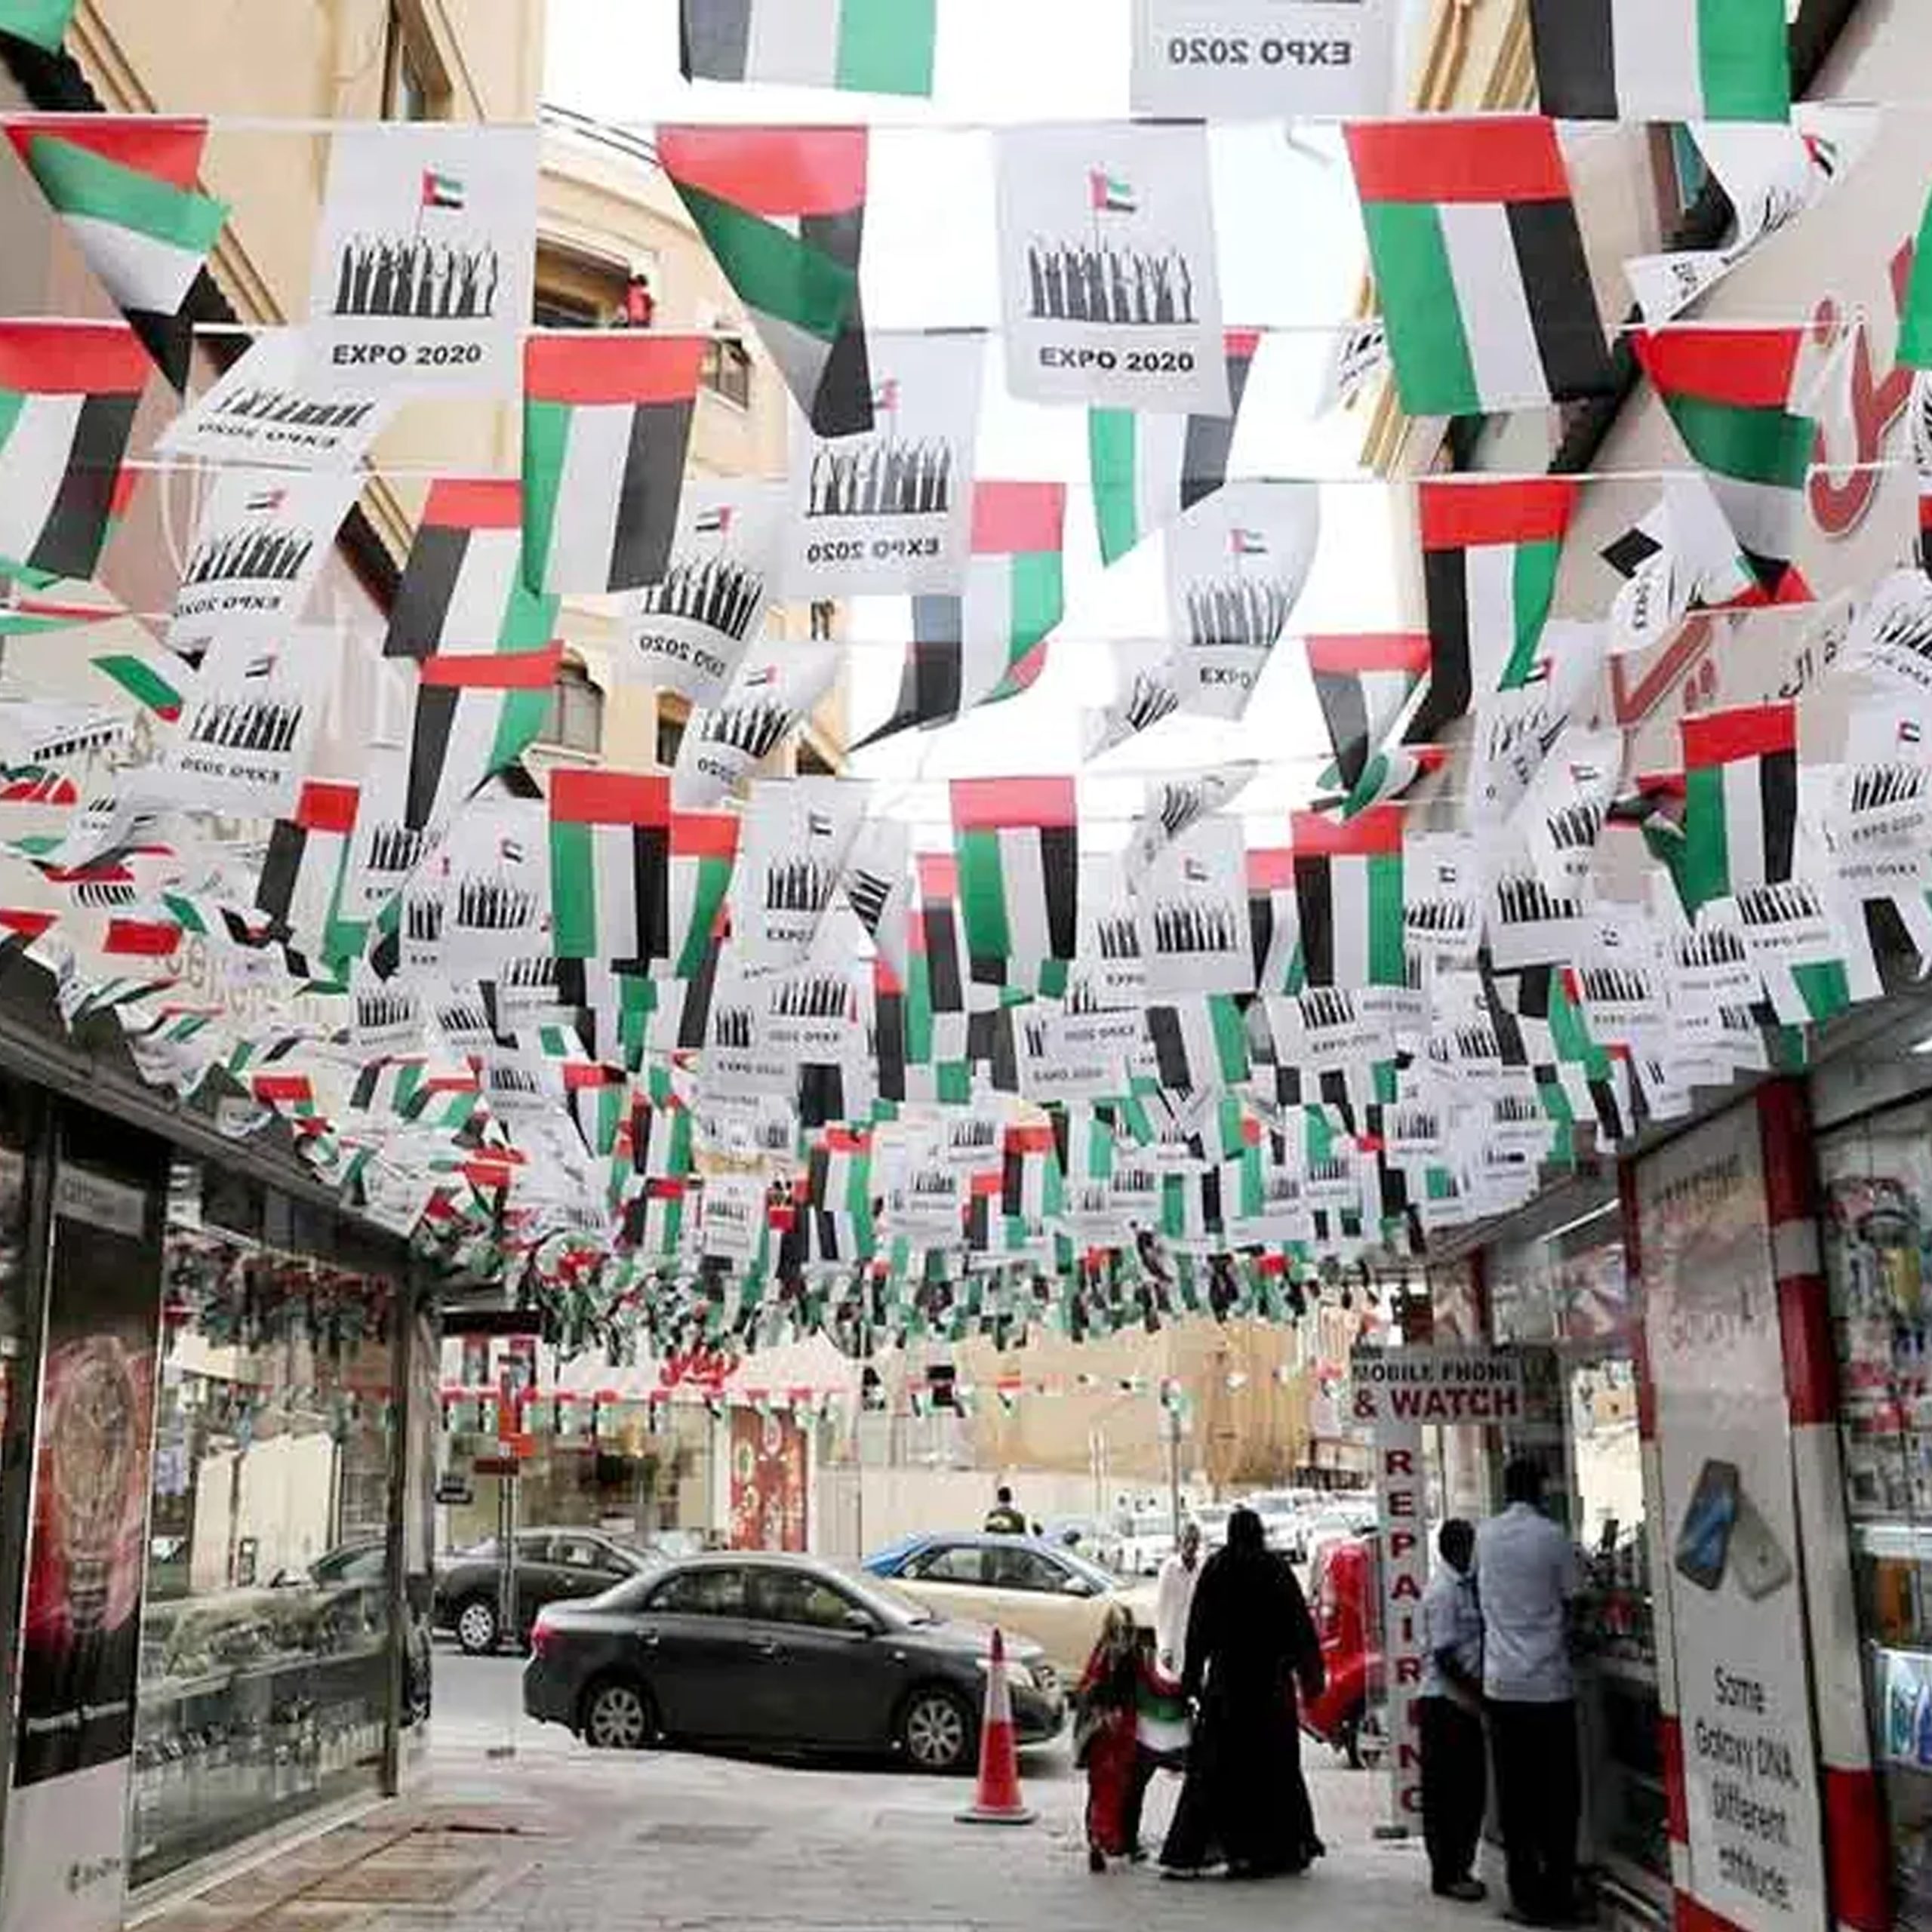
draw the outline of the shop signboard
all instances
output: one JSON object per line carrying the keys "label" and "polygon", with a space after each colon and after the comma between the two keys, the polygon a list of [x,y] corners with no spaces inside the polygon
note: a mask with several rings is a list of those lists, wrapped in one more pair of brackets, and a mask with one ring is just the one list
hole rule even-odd
{"label": "shop signboard", "polygon": [[1651,1513],[1653,1566],[1668,1613],[1682,1743],[1690,1859],[1678,1889],[1742,1932],[1790,1932],[1828,1925],[1816,1741],[1810,1693],[1781,1333],[1756,1113],[1745,1105],[1680,1137],[1641,1163],[1636,1177],[1644,1324],[1660,1447],[1661,1509]]}
{"label": "shop signboard", "polygon": [[131,1767],[161,1295],[161,1174],[149,1187],[66,1160],[57,1171],[45,1340],[5,1857],[0,1860],[0,1932],[108,1932],[121,1926],[126,1890],[126,1823]]}
{"label": "shop signboard", "polygon": [[1351,1420],[1373,1429],[1376,1478],[1380,1507],[1381,1617],[1392,1824],[1398,1830],[1420,1828],[1421,1761],[1416,1706],[1426,1669],[1427,1644],[1421,1608],[1430,1566],[1423,1431],[1431,1426],[1519,1426],[1524,1417],[1522,1361],[1512,1350],[1464,1346],[1356,1349],[1351,1358]]}

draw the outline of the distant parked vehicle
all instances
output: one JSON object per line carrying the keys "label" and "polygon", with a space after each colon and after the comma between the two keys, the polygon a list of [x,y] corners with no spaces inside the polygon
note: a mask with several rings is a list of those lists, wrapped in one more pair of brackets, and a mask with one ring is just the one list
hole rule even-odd
{"label": "distant parked vehicle", "polygon": [[[663,1554],[595,1531],[551,1527],[520,1531],[515,1538],[515,1624],[509,1636],[524,1644],[540,1611],[560,1600],[595,1596],[620,1582],[663,1567],[667,1559]],[[503,1637],[500,1596],[500,1544],[494,1537],[437,1560],[432,1619],[436,1629],[452,1632],[463,1651],[476,1656],[494,1652]]]}

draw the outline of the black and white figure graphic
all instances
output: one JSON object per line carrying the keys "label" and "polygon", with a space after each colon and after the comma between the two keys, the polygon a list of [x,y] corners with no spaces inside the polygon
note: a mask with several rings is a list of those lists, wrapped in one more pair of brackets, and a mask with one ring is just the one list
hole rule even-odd
{"label": "black and white figure graphic", "polygon": [[1858,706],[1848,721],[1844,756],[1834,789],[1829,830],[1841,878],[1867,897],[1886,897],[1932,878],[1932,726],[1883,702]]}
{"label": "black and white figure graphic", "polygon": [[742,665],[720,706],[693,713],[680,746],[674,773],[674,802],[680,811],[702,811],[715,805],[774,752],[829,692],[837,674],[839,654],[833,645],[787,645],[757,656]]}
{"label": "black and white figure graphic", "polygon": [[365,1058],[421,1051],[421,1039],[426,1014],[419,983],[398,975],[385,981],[359,965],[350,981],[351,1034],[356,1048]]}
{"label": "black and white figure graphic", "polygon": [[616,655],[613,665],[620,677],[681,694],[695,706],[714,706],[721,699],[746,650],[761,639],[776,583],[784,535],[783,486],[758,481],[688,481],[681,495],[669,569],[663,580],[637,593],[630,614],[630,651]]}
{"label": "black and white figure graphic", "polygon": [[518,353],[531,306],[534,269],[538,138],[534,128],[387,124],[337,130],[332,140],[329,171],[312,272],[309,339],[315,367],[380,386],[385,393],[515,394],[518,383]]}
{"label": "black and white figure graphic", "polygon": [[713,1172],[706,1177],[700,1202],[700,1249],[705,1258],[747,1265],[756,1260],[764,1241],[766,1223],[766,1183],[760,1175]]}
{"label": "black and white figure graphic", "polygon": [[1110,648],[1115,665],[1115,697],[1104,709],[1088,711],[1084,718],[1084,756],[1095,758],[1180,711],[1177,661],[1171,645],[1164,639],[1112,640]]}
{"label": "black and white figure graphic", "polygon": [[180,804],[202,811],[270,817],[291,815],[311,761],[340,656],[341,636],[333,629],[294,626],[274,641],[226,638],[208,651],[165,756],[163,789]]}
{"label": "black and white figure graphic", "polygon": [[1134,0],[1131,106],[1135,116],[1148,118],[1278,121],[1301,116],[1330,118],[1380,114],[1390,111],[1400,10],[1395,0]]}
{"label": "black and white figure graphic", "polygon": [[[442,909],[441,954],[462,970],[489,975],[494,968],[514,958],[545,952],[550,902],[547,808],[541,801],[506,801],[472,805],[454,826],[446,846],[447,876],[436,884],[436,902]],[[422,900],[414,888],[405,898],[405,913]]]}
{"label": "black and white figure graphic", "polygon": [[528,1120],[550,1113],[564,1099],[561,1075],[539,1057],[500,1049],[481,1055],[481,1097],[492,1113],[505,1121]]}
{"label": "black and white figure graphic", "polygon": [[1254,962],[1248,921],[1244,837],[1239,819],[1216,816],[1198,821],[1161,850],[1137,884],[1134,901],[1148,994],[1157,998],[1188,993],[1229,993],[1254,991]]}
{"label": "black and white figure graphic", "polygon": [[174,651],[192,656],[223,638],[275,636],[299,617],[359,487],[358,477],[337,473],[300,474],[269,469],[239,469],[217,473],[206,499],[182,572],[167,641]]}
{"label": "black and white figure graphic", "polygon": [[356,466],[393,416],[397,401],[369,384],[356,385],[351,371],[331,381],[314,368],[300,331],[285,329],[262,333],[240,360],[164,429],[157,441],[161,452],[183,460],[210,463],[273,464],[286,469],[341,469]]}
{"label": "black and white figure graphic", "polygon": [[834,598],[854,594],[958,595],[964,587],[971,543],[975,450],[985,358],[985,337],[976,332],[873,334],[869,341],[874,424],[871,433],[832,440],[817,437],[794,411],[791,460],[792,519],[784,574],[787,595],[798,599]]}
{"label": "black and white figure graphic", "polygon": [[1010,392],[1017,398],[1225,417],[1229,401],[1204,128],[1198,125],[1096,125],[1023,128],[1001,134],[998,147],[998,218]]}
{"label": "black and white figure graphic", "polygon": [[359,803],[350,843],[349,861],[343,880],[340,915],[346,921],[361,921],[374,919],[436,857],[448,829],[443,823],[412,828],[404,823],[408,752],[392,746],[371,747],[364,767]]}
{"label": "black and white figure graphic", "polygon": [[1240,718],[1300,596],[1315,552],[1320,526],[1319,488],[1313,484],[1242,481],[1229,485],[1189,512],[1164,534],[1174,684],[1182,709],[1227,720]]}
{"label": "black and white figure graphic", "polygon": [[1564,728],[1533,778],[1517,819],[1531,860],[1546,884],[1558,894],[1583,894],[1589,890],[1599,838],[1620,788],[1625,761],[1622,732],[1571,726]]}
{"label": "black and white figure graphic", "polygon": [[1404,840],[1403,877],[1404,940],[1410,951],[1442,964],[1464,965],[1472,963],[1482,937],[1481,845],[1475,838],[1457,833],[1410,834]]}
{"label": "black and white figure graphic", "polygon": [[1143,1014],[1137,1008],[1078,1014],[1043,1004],[1017,1009],[1014,1017],[1020,1091],[1033,1103],[1092,1100],[1120,1096],[1130,1083],[1129,1060],[1144,1031]]}
{"label": "black and white figure graphic", "polygon": [[742,825],[740,848],[730,888],[733,946],[752,968],[788,967],[804,960],[838,898],[870,790],[868,783],[832,778],[810,777],[755,783]]}
{"label": "black and white figure graphic", "polygon": [[1080,857],[1078,918],[1075,958],[1070,968],[1063,1002],[1068,1012],[1092,1013],[1118,1009],[1138,1010],[1146,996],[1146,978],[1138,923],[1121,854],[1090,852]]}
{"label": "black and white figure graphic", "polygon": [[1164,847],[1201,820],[1223,809],[1253,780],[1260,767],[1253,761],[1234,762],[1149,782],[1143,810],[1133,830],[1124,861],[1128,879],[1137,884]]}
{"label": "black and white figure graphic", "polygon": [[1486,931],[1493,965],[1500,972],[1537,965],[1566,963],[1577,958],[1588,943],[1591,902],[1580,897],[1560,896],[1550,891],[1526,858],[1503,857],[1485,882]]}

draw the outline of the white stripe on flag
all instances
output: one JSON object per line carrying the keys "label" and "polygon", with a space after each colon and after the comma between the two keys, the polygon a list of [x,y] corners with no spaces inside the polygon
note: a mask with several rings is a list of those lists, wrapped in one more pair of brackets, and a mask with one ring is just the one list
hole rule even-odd
{"label": "white stripe on flag", "polygon": [[1549,401],[1547,382],[1529,314],[1524,277],[1503,205],[1494,204],[1448,203],[1438,208],[1444,241],[1478,392],[1489,406]]}
{"label": "white stripe on flag", "polygon": [[596,945],[599,956],[607,960],[629,955],[638,928],[633,841],[629,828],[593,827],[592,832],[596,899]]}
{"label": "white stripe on flag", "polygon": [[1181,512],[1181,491],[1189,417],[1185,415],[1137,414],[1134,428],[1136,456],[1135,494],[1137,530],[1143,539],[1177,520]]}
{"label": "white stripe on flag", "polygon": [[63,481],[85,398],[79,395],[29,395],[25,396],[12,432],[3,447],[7,487],[0,494],[0,555],[23,562],[41,537]]}
{"label": "white stripe on flag", "polygon": [[1515,546],[1501,544],[1475,546],[1465,552],[1466,612],[1472,697],[1477,701],[1492,694],[1515,648],[1516,617],[1515,588]]}
{"label": "white stripe on flag", "polygon": [[1797,493],[1779,485],[1750,481],[1709,472],[1712,488],[1738,541],[1745,549],[1758,556],[1789,561],[1796,537],[1795,515],[1799,500]]}
{"label": "white stripe on flag", "polygon": [[485,690],[460,689],[442,767],[438,776],[435,799],[429,817],[432,824],[445,825],[484,777],[484,768],[493,749],[503,698],[500,694]]}
{"label": "white stripe on flag", "polygon": [[1372,671],[1361,675],[1361,687],[1372,750],[1392,726],[1409,692],[1410,680],[1404,672],[1390,671]]}
{"label": "white stripe on flag", "polygon": [[1704,112],[1699,48],[1698,6],[1685,0],[1614,0],[1612,29],[1617,95],[1626,111],[1647,118],[1702,118]]}
{"label": "white stripe on flag", "polygon": [[1011,953],[1014,962],[1024,972],[1051,956],[1051,936],[1046,915],[1045,891],[1040,838],[1037,829],[1029,826],[1002,830],[999,834],[1001,878],[1006,900]]}
{"label": "white stripe on flag", "polygon": [[836,82],[841,0],[753,0],[747,55],[747,78],[829,88]]}
{"label": "white stripe on flag", "polygon": [[181,248],[118,223],[88,216],[69,215],[65,220],[94,272],[118,303],[131,309],[171,315],[178,312],[205,259],[201,251]]}
{"label": "white stripe on flag", "polygon": [[1330,860],[1331,915],[1334,921],[1332,954],[1335,985],[1345,988],[1359,988],[1370,983],[1368,860],[1356,856],[1337,856]]}
{"label": "white stripe on flag", "polygon": [[1766,882],[1767,854],[1764,844],[1762,801],[1758,759],[1748,758],[1730,762],[1721,768],[1729,891],[1734,893]]}
{"label": "white stripe on flag", "polygon": [[513,586],[521,569],[521,529],[472,531],[465,546],[463,561],[454,581],[439,648],[454,655],[493,651],[499,641]]}
{"label": "white stripe on flag", "polygon": [[571,412],[546,577],[547,585],[592,594],[609,583],[619,507],[635,410],[631,403],[576,405]]}

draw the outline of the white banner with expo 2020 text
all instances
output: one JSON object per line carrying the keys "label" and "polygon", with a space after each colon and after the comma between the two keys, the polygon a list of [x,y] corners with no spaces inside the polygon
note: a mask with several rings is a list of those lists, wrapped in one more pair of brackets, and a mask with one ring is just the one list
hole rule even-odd
{"label": "white banner with expo 2020 text", "polygon": [[1226,119],[1381,114],[1390,109],[1400,11],[1395,0],[1135,0],[1131,102],[1135,115]]}

